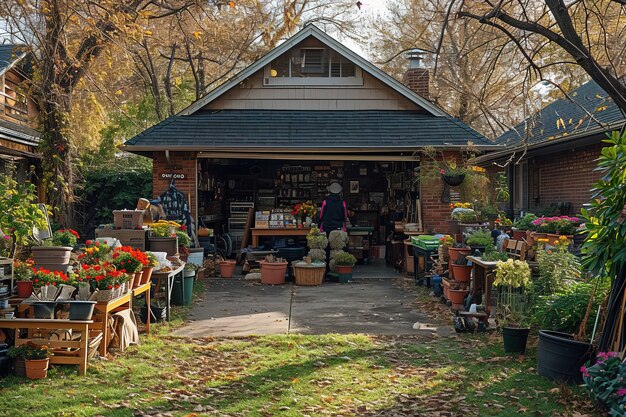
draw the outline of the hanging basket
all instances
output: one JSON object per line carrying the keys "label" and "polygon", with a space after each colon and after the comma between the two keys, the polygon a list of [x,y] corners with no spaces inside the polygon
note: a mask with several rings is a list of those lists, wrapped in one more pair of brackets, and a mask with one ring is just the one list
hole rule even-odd
{"label": "hanging basket", "polygon": [[442,175],[443,181],[450,186],[458,186],[462,184],[465,178],[465,174],[447,175],[443,174],[445,175]]}

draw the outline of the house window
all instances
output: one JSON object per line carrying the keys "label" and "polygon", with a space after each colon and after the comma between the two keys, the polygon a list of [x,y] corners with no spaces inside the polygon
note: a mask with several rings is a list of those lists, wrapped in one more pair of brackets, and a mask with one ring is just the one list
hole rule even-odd
{"label": "house window", "polygon": [[514,207],[516,211],[525,211],[529,210],[529,178],[528,161],[523,161],[514,166],[514,187],[515,191],[514,198]]}
{"label": "house window", "polygon": [[331,50],[324,48],[296,48],[273,60],[270,65],[266,67],[264,81],[264,85],[333,85],[337,84],[344,85],[362,85],[361,73],[352,62]]}

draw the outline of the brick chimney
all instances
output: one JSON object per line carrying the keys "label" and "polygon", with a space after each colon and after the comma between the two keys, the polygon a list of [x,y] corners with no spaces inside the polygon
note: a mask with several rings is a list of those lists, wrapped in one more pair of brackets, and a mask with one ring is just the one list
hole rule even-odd
{"label": "brick chimney", "polygon": [[421,96],[428,99],[430,98],[429,89],[429,69],[425,67],[424,63],[425,51],[418,49],[412,49],[407,52],[405,56],[409,62],[409,66],[403,77],[403,83],[410,89]]}

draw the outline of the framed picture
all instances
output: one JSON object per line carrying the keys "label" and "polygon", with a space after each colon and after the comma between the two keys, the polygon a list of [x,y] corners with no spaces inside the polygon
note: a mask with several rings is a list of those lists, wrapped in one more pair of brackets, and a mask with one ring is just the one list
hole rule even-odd
{"label": "framed picture", "polygon": [[359,193],[359,190],[360,186],[359,181],[352,180],[351,182],[350,180],[350,192],[351,194],[355,194]]}

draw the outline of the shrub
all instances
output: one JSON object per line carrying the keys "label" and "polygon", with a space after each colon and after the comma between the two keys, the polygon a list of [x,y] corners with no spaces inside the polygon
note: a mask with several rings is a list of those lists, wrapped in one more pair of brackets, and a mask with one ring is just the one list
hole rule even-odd
{"label": "shrub", "polygon": [[466,244],[476,246],[486,246],[493,243],[493,238],[488,230],[478,230],[469,236],[467,240],[466,239]]}
{"label": "shrub", "polygon": [[334,260],[336,265],[341,266],[354,266],[357,260],[356,259],[352,254],[345,252],[340,252],[333,257],[333,261]]}
{"label": "shrub", "polygon": [[[589,301],[594,289],[595,283],[577,282],[572,285],[566,286],[557,293],[538,297],[533,306],[533,312],[531,320],[532,325],[540,328],[572,334],[577,332],[585,315]],[[594,300],[590,314],[590,317],[595,317],[597,310],[599,304],[607,292],[608,288],[607,286],[599,288],[594,297]]]}
{"label": "shrub", "polygon": [[531,213],[528,213],[522,217],[514,222],[514,226],[516,229],[523,230],[536,230],[535,226],[533,223],[537,218],[537,216]]}

